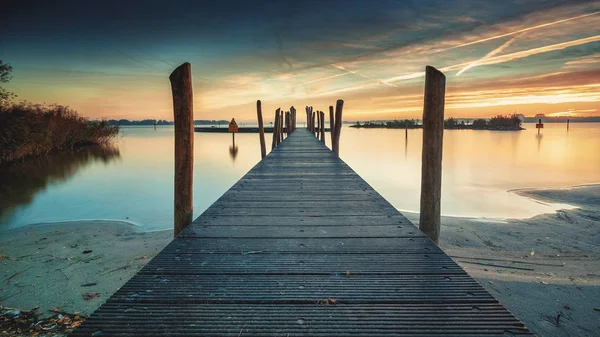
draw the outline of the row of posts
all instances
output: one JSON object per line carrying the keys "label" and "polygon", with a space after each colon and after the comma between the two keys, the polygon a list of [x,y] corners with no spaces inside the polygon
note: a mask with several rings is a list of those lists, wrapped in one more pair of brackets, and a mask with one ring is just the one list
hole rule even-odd
{"label": "row of posts", "polygon": [[[275,149],[284,139],[284,134],[287,136],[296,129],[296,109],[292,106],[289,111],[282,112],[279,107],[275,112],[275,116],[273,126],[273,134],[271,150]],[[260,99],[257,102],[257,117],[259,129],[259,134],[261,150],[261,158],[266,157],[266,149],[262,111],[262,105]]]}
{"label": "row of posts", "polygon": [[[423,117],[423,132],[420,213],[419,229],[435,242],[439,243],[441,216],[441,189],[444,109],[446,80],[444,74],[433,67],[427,65],[426,69]],[[193,97],[191,67],[190,63],[184,63],[173,71],[169,78],[172,86],[175,134],[174,217],[174,231],[175,237],[192,222],[193,209],[192,204],[193,169],[193,142],[194,136]],[[273,150],[283,139],[284,132],[289,134],[296,129],[296,109],[292,107],[285,113],[280,109],[276,109],[272,146]],[[329,110],[332,149],[339,157],[339,143],[342,121],[343,100],[337,100],[335,109],[330,105]],[[307,128],[324,143],[324,111],[314,111],[312,107],[306,107],[307,119]],[[262,159],[266,156],[261,102],[257,100],[257,107]]]}
{"label": "row of posts", "polygon": [[[334,153],[339,156],[339,145],[342,123],[342,116],[344,101],[342,100],[337,100],[334,113],[334,106],[329,106],[329,118],[331,141],[331,148]],[[326,144],[325,135],[325,113],[322,111],[314,111],[312,106],[306,106],[307,129],[312,133],[324,144]]]}

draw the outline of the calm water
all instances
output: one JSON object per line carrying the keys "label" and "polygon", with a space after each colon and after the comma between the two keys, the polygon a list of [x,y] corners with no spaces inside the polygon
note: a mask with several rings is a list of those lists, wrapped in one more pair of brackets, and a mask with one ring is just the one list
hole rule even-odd
{"label": "calm water", "polygon": [[[74,153],[40,159],[0,171],[0,230],[36,223],[85,219],[117,219],[131,221],[149,230],[172,228],[173,200],[173,127],[123,127],[118,141],[112,149],[87,149]],[[576,185],[600,182],[600,124],[574,123],[568,133],[563,124],[547,124],[539,137],[533,125],[525,125],[527,130],[519,132],[504,132],[457,130],[445,130],[444,141],[442,210],[444,215],[504,218],[530,216],[555,209],[561,205],[547,205],[524,198],[507,191],[522,188]],[[418,211],[420,183],[421,130],[409,130],[407,142],[403,130],[378,130],[354,129],[345,127],[341,137],[341,157],[378,191],[400,210]],[[195,133],[194,207],[195,217],[201,213],[260,160],[258,134],[236,134],[236,151],[232,147],[231,134],[217,134]]]}

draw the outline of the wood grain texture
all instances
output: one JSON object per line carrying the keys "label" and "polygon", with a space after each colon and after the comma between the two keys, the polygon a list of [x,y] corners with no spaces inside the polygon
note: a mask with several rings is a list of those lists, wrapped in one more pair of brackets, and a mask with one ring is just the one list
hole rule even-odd
{"label": "wood grain texture", "polygon": [[102,336],[190,336],[418,336],[531,336],[526,327],[500,304],[436,245],[321,142],[306,127],[293,132],[143,268],[71,335],[87,337],[100,330]]}
{"label": "wood grain texture", "polygon": [[173,105],[175,136],[175,156],[174,161],[175,165],[174,178],[174,235],[175,237],[192,222],[193,210],[193,196],[192,192],[193,182],[193,149],[194,137],[193,92],[191,71],[191,67],[190,63],[184,63],[174,70],[169,78],[171,84],[173,99]]}
{"label": "wood grain texture", "polygon": [[439,243],[441,216],[441,209],[442,157],[444,122],[445,84],[446,80],[444,75],[434,67],[426,66],[426,73],[423,118],[422,172],[421,179],[420,216],[419,226],[421,230],[435,242]]}

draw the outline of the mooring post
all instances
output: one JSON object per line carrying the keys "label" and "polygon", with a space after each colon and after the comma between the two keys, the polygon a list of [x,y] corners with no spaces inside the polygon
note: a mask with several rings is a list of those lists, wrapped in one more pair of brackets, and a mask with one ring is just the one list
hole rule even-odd
{"label": "mooring post", "polygon": [[409,120],[405,119],[405,141],[408,137],[408,121]]}
{"label": "mooring post", "polygon": [[261,159],[265,157],[266,155],[266,148],[264,134],[264,129],[262,113],[261,101],[257,99],[257,115],[259,131],[260,144],[261,148]]}
{"label": "mooring post", "polygon": [[320,112],[321,127],[320,125],[321,140],[324,145],[326,143],[325,136],[325,123],[324,121],[325,115],[323,111]]}
{"label": "mooring post", "polygon": [[341,133],[342,123],[342,114],[344,101],[342,100],[337,100],[336,104],[334,121],[335,123],[334,127],[335,131],[334,136],[334,141],[332,145],[333,151],[335,154],[339,156],[339,142]]}
{"label": "mooring post", "polygon": [[279,139],[278,144],[282,142],[284,138],[283,134],[284,118],[284,112],[282,111],[280,111],[280,116],[279,123],[280,121],[279,130]]}
{"label": "mooring post", "polygon": [[569,131],[569,119],[567,119],[567,131]]}
{"label": "mooring post", "polygon": [[334,131],[334,110],[333,106],[329,106],[329,118],[330,130],[331,146],[333,147],[334,140],[335,136]]}
{"label": "mooring post", "polygon": [[193,211],[192,196],[193,178],[193,145],[194,139],[193,94],[191,70],[191,64],[186,62],[175,69],[169,77],[172,89],[175,135],[175,152],[174,191],[174,235],[175,237],[189,225],[192,221]]}
{"label": "mooring post", "polygon": [[422,170],[421,180],[420,215],[419,228],[432,240],[437,244],[439,244],[441,218],[441,198],[442,164],[444,120],[445,89],[446,79],[443,73],[430,66],[426,66],[426,73],[423,118]]}
{"label": "mooring post", "polygon": [[316,136],[316,111],[313,111],[311,115],[312,123],[311,121],[312,126],[312,130],[313,136]]}
{"label": "mooring post", "polygon": [[277,144],[277,137],[278,139],[277,131],[279,123],[279,109],[277,109],[275,113],[275,117],[273,125],[273,133],[272,146],[272,150],[274,150]]}
{"label": "mooring post", "polygon": [[315,113],[316,115],[316,121],[317,119],[316,126],[316,131],[315,129],[316,134],[316,138],[319,139],[320,139],[320,135],[321,119],[321,114],[319,110],[318,109]]}

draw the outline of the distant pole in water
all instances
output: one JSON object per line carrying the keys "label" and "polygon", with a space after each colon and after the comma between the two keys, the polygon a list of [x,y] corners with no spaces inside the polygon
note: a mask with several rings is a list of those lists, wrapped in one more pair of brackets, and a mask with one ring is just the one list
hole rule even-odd
{"label": "distant pole in water", "polygon": [[342,123],[342,114],[344,101],[342,100],[337,100],[336,104],[334,121],[335,119],[335,126],[334,124],[335,134],[334,141],[332,145],[333,152],[338,156],[339,156],[339,142],[341,133]]}
{"label": "distant pole in water", "polygon": [[426,66],[426,73],[423,118],[422,170],[422,174],[420,204],[420,215],[419,228],[432,240],[439,245],[441,215],[441,198],[442,164],[443,137],[444,121],[445,89],[446,78],[443,73],[430,66]]}
{"label": "distant pole in water", "polygon": [[409,138],[408,137],[408,121],[406,118],[405,123],[405,139]]}
{"label": "distant pole in water", "polygon": [[264,134],[264,129],[262,113],[261,101],[257,99],[257,115],[259,131],[259,135],[261,150],[261,159],[265,157],[266,155],[266,148]]}
{"label": "distant pole in water", "polygon": [[193,144],[194,138],[193,95],[191,69],[191,64],[186,62],[175,69],[169,77],[172,89],[175,133],[175,155],[174,190],[174,235],[175,237],[189,225],[192,221],[193,211],[192,196],[193,176]]}
{"label": "distant pole in water", "polygon": [[333,106],[329,106],[329,112],[330,130],[330,134],[332,147],[333,147],[334,139],[334,110]]}
{"label": "distant pole in water", "polygon": [[569,119],[567,119],[567,131],[569,131]]}

